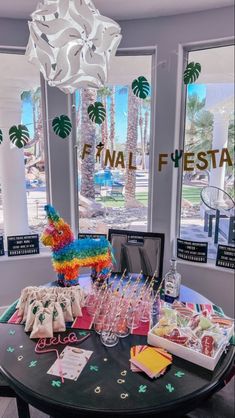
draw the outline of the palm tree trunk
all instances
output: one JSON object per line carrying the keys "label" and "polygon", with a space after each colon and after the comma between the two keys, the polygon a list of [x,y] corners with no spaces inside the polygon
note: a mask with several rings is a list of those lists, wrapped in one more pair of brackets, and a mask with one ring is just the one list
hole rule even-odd
{"label": "palm tree trunk", "polygon": [[147,110],[145,111],[144,130],[144,144],[145,151],[146,153],[147,149],[148,137],[147,139],[148,133],[149,117],[149,111]]}
{"label": "palm tree trunk", "polygon": [[125,201],[126,203],[131,200],[135,199],[136,183],[136,170],[134,170],[129,167],[128,160],[130,153],[132,153],[132,165],[135,166],[136,164],[137,145],[138,131],[138,98],[134,95],[129,87],[128,96],[128,123],[127,136],[126,149],[127,161],[125,177]]}
{"label": "palm tree trunk", "polygon": [[86,154],[84,158],[81,163],[81,194],[85,197],[95,199],[95,191],[94,178],[95,168],[96,132],[95,125],[89,118],[87,111],[87,107],[96,100],[96,90],[82,89],[82,105],[81,128],[81,146],[80,153],[81,155],[85,144],[90,146],[88,149],[89,154]]}
{"label": "palm tree trunk", "polygon": [[110,146],[111,154],[115,148],[115,96],[116,92],[115,90],[115,86],[112,87],[111,95],[110,114]]}
{"label": "palm tree trunk", "polygon": [[104,167],[104,158],[105,152],[108,147],[108,130],[107,113],[107,99],[105,95],[103,99],[103,103],[106,113],[106,117],[103,123],[102,124],[101,128],[102,138],[102,142],[104,145],[103,151],[101,154],[101,165],[103,169]]}
{"label": "palm tree trunk", "polygon": [[145,170],[145,148],[144,137],[143,126],[144,120],[142,114],[142,107],[140,102],[139,107],[139,124],[140,132],[141,144],[142,162],[141,167],[142,165],[142,170]]}

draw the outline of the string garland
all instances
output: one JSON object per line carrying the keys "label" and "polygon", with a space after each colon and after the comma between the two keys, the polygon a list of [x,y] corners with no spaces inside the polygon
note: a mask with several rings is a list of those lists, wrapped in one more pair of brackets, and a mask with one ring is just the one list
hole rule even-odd
{"label": "string garland", "polygon": [[[32,126],[35,124],[33,122],[25,124],[11,127],[9,130],[10,141],[18,148],[22,148],[30,142],[30,137],[29,132],[27,126]],[[66,115],[61,115],[53,118],[47,119],[46,122],[51,122],[54,133],[61,138],[64,139],[68,137],[72,130],[72,123],[70,118]],[[87,109],[88,114],[91,121],[99,125],[100,125],[105,121],[106,115],[106,109],[102,102],[97,101],[90,104]],[[150,94],[150,84],[144,76],[140,76],[133,81],[131,86],[133,94],[140,99],[145,100]],[[121,92],[122,92],[124,88],[128,89],[128,86],[119,89],[115,89],[114,93],[109,96],[112,96]],[[3,134],[0,128],[0,145],[3,141]],[[73,109],[72,112],[76,114],[76,109]],[[45,122],[44,120],[41,122]]]}

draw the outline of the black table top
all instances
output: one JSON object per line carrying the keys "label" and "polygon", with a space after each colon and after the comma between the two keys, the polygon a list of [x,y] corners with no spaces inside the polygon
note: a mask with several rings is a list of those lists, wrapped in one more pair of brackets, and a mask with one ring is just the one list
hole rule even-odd
{"label": "black table top", "polygon": [[[93,418],[126,416],[135,418],[164,416],[165,417],[181,417],[187,412],[193,409],[203,400],[223,386],[223,382],[232,365],[234,356],[234,347],[229,347],[228,352],[222,356],[215,370],[212,372],[177,357],[173,355],[173,363],[162,377],[152,380],[142,373],[133,373],[129,368],[130,349],[131,345],[145,344],[147,341],[146,337],[133,335],[120,340],[117,346],[108,349],[102,345],[99,337],[95,332],[91,332],[91,336],[78,346],[93,351],[92,356],[76,382],[65,379],[64,384],[60,383],[60,378],[46,373],[57,357],[55,353],[35,354],[35,340],[30,340],[22,325],[0,324],[0,369],[4,377],[14,390],[26,401],[41,410],[57,418],[68,417]],[[83,335],[85,331],[73,330],[79,338]],[[57,345],[59,352],[63,351],[64,345]],[[100,387],[100,394],[95,391],[96,387]],[[67,331],[61,335],[67,335],[71,330]],[[59,382],[57,387],[52,381]],[[120,378],[123,383],[117,383]]]}

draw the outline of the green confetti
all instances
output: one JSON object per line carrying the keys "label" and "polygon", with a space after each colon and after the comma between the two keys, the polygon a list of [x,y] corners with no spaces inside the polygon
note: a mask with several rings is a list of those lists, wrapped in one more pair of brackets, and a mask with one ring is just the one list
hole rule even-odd
{"label": "green confetti", "polygon": [[180,371],[177,371],[175,374],[175,376],[180,378],[185,375],[185,373]]}
{"label": "green confetti", "polygon": [[9,346],[7,349],[7,352],[12,352],[10,353],[14,352],[15,349],[13,347]]}
{"label": "green confetti", "polygon": [[14,335],[16,331],[14,330],[9,330],[8,334],[10,335]]}
{"label": "green confetti", "polygon": [[85,331],[81,331],[80,330],[79,335],[84,336],[88,335],[87,334]]}
{"label": "green confetti", "polygon": [[51,384],[53,387],[57,387],[57,388],[61,387],[61,381],[57,380],[55,381],[54,379],[51,383]]}
{"label": "green confetti", "polygon": [[98,366],[94,365],[90,365],[90,371],[95,371],[96,373],[99,369]]}
{"label": "green confetti", "polygon": [[168,384],[167,383],[166,388],[171,394],[174,390],[174,387],[170,384]]}
{"label": "green confetti", "polygon": [[28,367],[31,367],[29,368],[34,367],[35,367],[37,363],[37,360],[33,361],[31,361]]}
{"label": "green confetti", "polygon": [[147,390],[147,386],[145,385],[140,385],[138,391],[140,393],[145,393]]}

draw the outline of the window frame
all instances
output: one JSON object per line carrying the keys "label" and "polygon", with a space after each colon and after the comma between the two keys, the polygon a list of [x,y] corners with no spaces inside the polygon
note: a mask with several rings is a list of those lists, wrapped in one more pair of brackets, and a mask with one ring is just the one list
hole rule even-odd
{"label": "window frame", "polygon": [[[228,37],[223,39],[210,40],[206,41],[181,44],[182,60],[181,59],[182,69],[184,69],[184,63],[188,62],[188,58],[189,52],[205,50],[206,49],[213,49],[221,47],[230,46],[234,45],[234,37]],[[183,82],[183,70],[181,74],[177,81],[177,87],[179,87],[181,82],[181,104],[176,118],[179,122],[179,139],[178,143],[180,149],[184,150],[185,140],[186,111],[187,91],[187,86]],[[183,176],[183,165],[181,164],[176,175],[177,177],[177,187],[176,210],[175,233],[174,254],[176,257],[177,249],[177,237],[180,237],[181,215],[182,198]],[[207,264],[211,265],[215,265],[215,259],[207,258]],[[181,263],[184,260],[178,259]],[[187,261],[188,264],[192,262]]]}
{"label": "window frame", "polygon": [[[156,78],[157,58],[157,46],[147,46],[145,47],[117,48],[116,56],[142,56],[146,55],[151,56],[151,105],[150,134],[151,142],[150,140],[149,159],[149,170],[148,193],[148,200],[147,223],[147,228],[146,232],[153,232],[153,220],[152,222],[154,207],[154,203],[152,189],[153,191],[154,173],[155,142],[156,132],[155,118],[156,104],[156,86],[157,82]],[[71,97],[70,109],[75,109],[75,92]],[[77,177],[78,168],[77,160],[76,156],[76,170],[77,170],[74,174],[75,181],[78,183]],[[78,210],[77,217],[78,231],[79,229],[79,209]],[[75,144],[76,142],[76,127],[73,131],[73,136],[75,136]],[[74,118],[72,122],[76,120],[76,115],[72,112]],[[78,199],[78,206],[79,208],[79,196]],[[77,185],[77,191],[78,189],[78,184]],[[74,146],[77,148],[77,145]]]}
{"label": "window frame", "polygon": [[[49,188],[50,180],[49,168],[48,159],[48,137],[46,133],[46,126],[48,122],[46,116],[46,105],[45,86],[46,82],[41,72],[39,71],[40,84],[41,92],[42,114],[43,137],[44,143],[45,170],[46,193],[46,201],[49,202],[50,200],[50,186]],[[26,49],[25,47],[20,47],[10,46],[8,47],[0,45],[0,54],[6,54],[25,55]],[[43,246],[40,250],[44,250]],[[4,217],[3,219],[3,226],[4,224]],[[34,257],[38,255],[33,255],[33,257]],[[27,208],[28,210],[28,206],[27,204]],[[6,236],[5,239],[7,238]]]}

